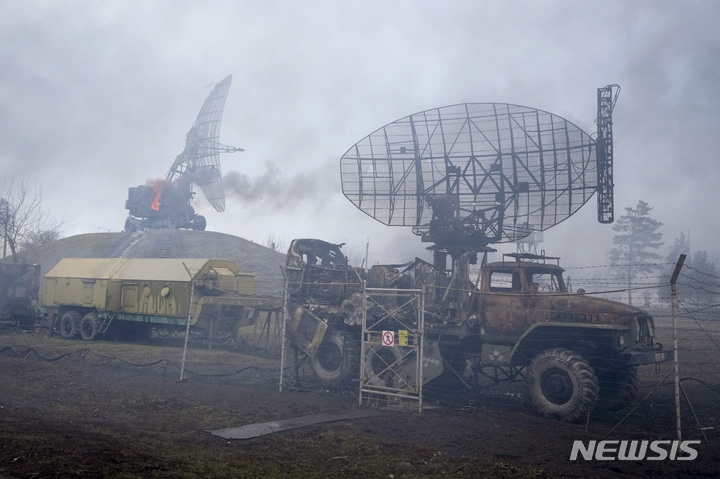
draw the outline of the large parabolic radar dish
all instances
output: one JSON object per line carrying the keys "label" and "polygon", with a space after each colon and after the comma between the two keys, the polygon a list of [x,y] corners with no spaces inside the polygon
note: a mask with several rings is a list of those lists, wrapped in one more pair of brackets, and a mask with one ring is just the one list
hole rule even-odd
{"label": "large parabolic radar dish", "polygon": [[356,143],[340,158],[343,194],[361,210],[382,223],[393,226],[412,226],[415,233],[443,248],[464,247],[481,250],[491,244],[518,241],[532,232],[546,230],[572,215],[596,193],[598,174],[596,156],[596,141],[570,121],[541,110],[504,103],[462,103],[415,113],[386,125]]}
{"label": "large parabolic radar dish", "polygon": [[225,208],[225,203],[219,154],[223,152],[243,151],[241,148],[231,147],[219,143],[219,133],[225,104],[232,81],[232,75],[228,75],[213,88],[203,104],[199,113],[193,125],[186,135],[185,149],[180,153],[166,175],[167,181],[193,183],[201,188],[205,197],[217,212],[223,212]]}

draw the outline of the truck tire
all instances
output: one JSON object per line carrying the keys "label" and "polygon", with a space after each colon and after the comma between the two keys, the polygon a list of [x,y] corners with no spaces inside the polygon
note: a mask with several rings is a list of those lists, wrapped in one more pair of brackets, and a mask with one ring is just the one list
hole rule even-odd
{"label": "truck tire", "polygon": [[365,369],[365,383],[369,385],[392,388],[401,388],[407,384],[407,380],[402,376],[404,372],[403,369],[399,363],[402,358],[402,354],[397,346],[377,346],[367,345],[364,361]]}
{"label": "truck tire", "polygon": [[80,334],[83,340],[91,341],[96,338],[99,327],[99,321],[97,315],[93,312],[89,312],[82,317],[80,324]]}
{"label": "truck tire", "polygon": [[192,220],[191,224],[191,228],[194,230],[199,231],[204,231],[206,228],[207,224],[206,219],[203,215],[198,215]]}
{"label": "truck tire", "polygon": [[597,402],[599,387],[598,379],[589,363],[579,355],[567,349],[558,348],[545,350],[537,355],[529,364],[527,378],[527,389],[533,404],[538,411],[546,417],[554,417],[570,422],[578,421],[587,415]]}
{"label": "truck tire", "polygon": [[124,228],[125,233],[126,232],[134,232],[138,229],[135,223],[131,217],[127,217]]}
{"label": "truck tire", "polygon": [[79,312],[74,310],[68,310],[61,316],[59,328],[61,337],[67,339],[71,339],[80,335],[80,324],[81,316]]}
{"label": "truck tire", "polygon": [[609,411],[618,411],[624,409],[634,401],[637,396],[639,388],[639,379],[636,367],[632,366],[621,365],[610,369],[603,369],[597,368],[599,380],[599,395],[598,406]]}
{"label": "truck tire", "polygon": [[328,330],[325,335],[316,353],[311,361],[312,368],[318,378],[323,382],[334,383],[348,381],[355,379],[359,379],[359,350],[357,342],[353,339],[346,332]]}

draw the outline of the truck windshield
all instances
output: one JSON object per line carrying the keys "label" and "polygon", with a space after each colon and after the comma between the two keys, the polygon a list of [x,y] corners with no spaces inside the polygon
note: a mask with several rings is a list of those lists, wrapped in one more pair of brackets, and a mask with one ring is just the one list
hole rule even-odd
{"label": "truck windshield", "polygon": [[563,279],[561,273],[547,272],[536,272],[528,271],[528,281],[531,286],[531,291],[536,284],[537,286],[537,293],[543,293],[564,292],[566,291]]}

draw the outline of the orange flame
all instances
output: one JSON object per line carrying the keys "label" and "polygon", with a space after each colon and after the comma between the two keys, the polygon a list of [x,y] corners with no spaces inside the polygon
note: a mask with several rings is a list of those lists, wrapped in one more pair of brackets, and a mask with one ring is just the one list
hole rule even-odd
{"label": "orange flame", "polygon": [[150,207],[154,210],[159,211],[161,203],[161,196],[164,189],[167,183],[165,180],[156,180],[151,183],[154,192],[154,196]]}

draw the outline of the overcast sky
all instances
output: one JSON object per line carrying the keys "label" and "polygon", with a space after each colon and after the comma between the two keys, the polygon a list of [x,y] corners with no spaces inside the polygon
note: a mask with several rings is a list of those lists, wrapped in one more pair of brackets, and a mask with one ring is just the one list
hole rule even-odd
{"label": "overcast sky", "polygon": [[[184,139],[213,83],[233,74],[220,136],[221,142],[246,149],[241,153],[221,155],[223,173],[243,174],[255,187],[255,197],[228,195],[226,211],[219,214],[199,198],[194,207],[207,217],[209,230],[232,234],[263,244],[270,234],[288,244],[293,237],[316,237],[347,244],[346,254],[362,258],[369,238],[371,262],[398,262],[423,253],[425,245],[408,228],[383,226],[354,207],[341,193],[339,159],[352,145],[385,124],[419,111],[459,103],[489,102],[510,103],[544,110],[568,119],[589,133],[595,132],[596,88],[616,82],[622,89],[614,114],[616,218],[643,199],[653,207],[653,217],[664,223],[663,257],[680,232],[690,233],[692,249],[718,253],[720,179],[720,2],[664,0],[543,1],[477,0],[409,1],[271,1],[192,1],[0,0],[0,165],[4,173],[17,172],[43,185],[45,210],[52,216],[73,218],[63,227],[62,236],[122,229],[128,212],[124,208],[128,188],[164,175],[184,145]],[[542,248],[574,265],[606,264],[614,233],[609,225],[597,224],[595,197],[580,212],[545,233]]]}

